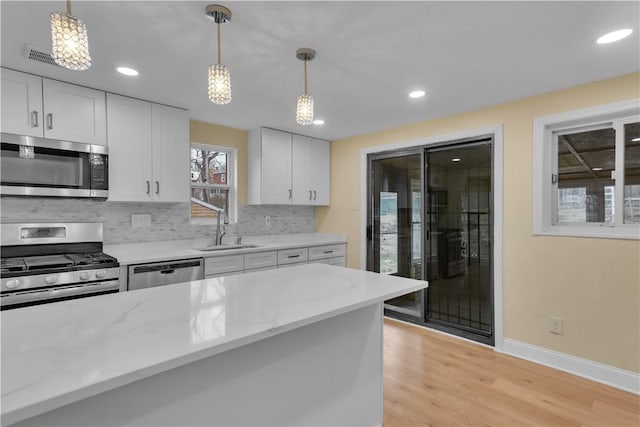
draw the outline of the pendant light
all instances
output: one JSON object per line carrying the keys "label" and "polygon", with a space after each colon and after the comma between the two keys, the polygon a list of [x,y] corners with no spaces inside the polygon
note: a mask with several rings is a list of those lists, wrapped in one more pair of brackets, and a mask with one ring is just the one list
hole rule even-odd
{"label": "pendant light", "polygon": [[79,70],[83,71],[89,69],[91,64],[86,26],[83,21],[72,16],[71,11],[71,0],[66,0],[66,13],[58,12],[52,12],[51,17],[52,55],[56,63],[61,66],[73,70]]}
{"label": "pendant light", "polygon": [[296,51],[296,57],[304,62],[304,94],[297,97],[296,122],[301,125],[311,125],[313,122],[314,112],[313,97],[307,93],[307,62],[313,60],[316,54],[315,50],[308,48],[301,48]]}
{"label": "pendant light", "polygon": [[231,88],[230,71],[228,67],[221,64],[221,49],[220,24],[228,23],[231,19],[231,11],[227,8],[220,5],[213,4],[206,7],[206,15],[212,19],[217,24],[217,42],[218,60],[217,64],[210,66],[208,72],[208,92],[209,98],[213,103],[223,105],[231,102]]}

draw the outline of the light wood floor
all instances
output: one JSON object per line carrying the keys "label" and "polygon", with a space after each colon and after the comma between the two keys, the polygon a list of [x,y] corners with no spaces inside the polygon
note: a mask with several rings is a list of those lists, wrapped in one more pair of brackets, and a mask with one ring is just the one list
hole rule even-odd
{"label": "light wood floor", "polygon": [[491,349],[385,318],[384,328],[384,427],[425,426],[581,426],[611,427],[616,426],[640,426],[640,397],[599,383],[496,352]]}

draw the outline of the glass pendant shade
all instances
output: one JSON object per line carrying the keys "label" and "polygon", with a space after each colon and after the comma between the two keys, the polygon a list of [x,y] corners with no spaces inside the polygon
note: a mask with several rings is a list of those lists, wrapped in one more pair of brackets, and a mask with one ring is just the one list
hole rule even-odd
{"label": "glass pendant shade", "polygon": [[301,125],[311,125],[313,121],[314,113],[314,108],[313,97],[308,94],[305,94],[298,96],[297,101],[296,118],[296,122]]}
{"label": "glass pendant shade", "polygon": [[86,26],[83,21],[75,18],[69,14],[54,11],[51,15],[52,55],[57,64],[68,69],[75,70],[86,70],[90,68],[91,64]]}
{"label": "glass pendant shade", "polygon": [[230,70],[227,66],[220,64],[216,64],[209,67],[208,90],[209,98],[213,103],[222,105],[230,103],[232,99],[231,92]]}

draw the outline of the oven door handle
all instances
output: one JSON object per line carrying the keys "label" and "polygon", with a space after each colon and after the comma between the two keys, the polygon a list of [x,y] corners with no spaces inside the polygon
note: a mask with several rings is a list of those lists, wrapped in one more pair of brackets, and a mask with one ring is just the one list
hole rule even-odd
{"label": "oven door handle", "polygon": [[84,295],[108,291],[119,290],[119,280],[111,280],[103,282],[81,285],[74,285],[57,288],[50,288],[12,293],[2,296],[1,301],[2,306],[55,299],[78,295]]}

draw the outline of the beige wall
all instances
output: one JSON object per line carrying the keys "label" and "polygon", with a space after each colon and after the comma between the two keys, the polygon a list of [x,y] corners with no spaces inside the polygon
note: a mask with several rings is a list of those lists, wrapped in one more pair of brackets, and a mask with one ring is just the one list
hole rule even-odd
{"label": "beige wall", "polygon": [[191,120],[190,123],[190,142],[215,145],[227,147],[237,148],[238,204],[244,206],[247,202],[247,155],[248,135],[247,131]]}
{"label": "beige wall", "polygon": [[[535,117],[640,97],[640,72],[619,77],[465,113],[336,141],[331,145],[331,206],[316,209],[317,231],[342,233],[348,235],[348,266],[359,268],[360,256],[360,209],[361,187],[360,153],[362,148],[423,138],[497,125],[504,125],[504,336],[508,338],[640,373],[640,243],[636,240],[622,240],[532,236],[532,122]],[[554,335],[548,332],[548,316],[557,316],[564,319],[564,335]]]}

